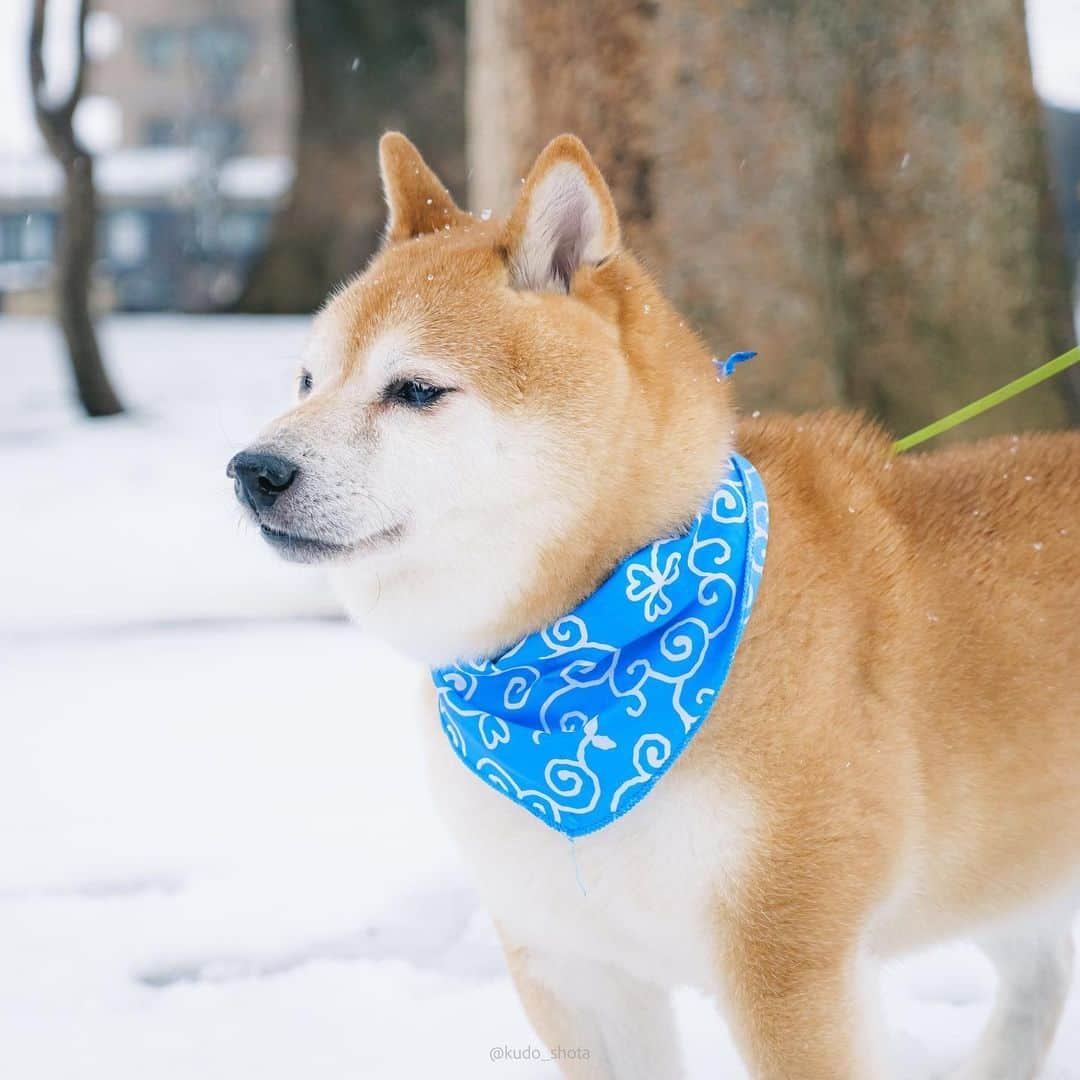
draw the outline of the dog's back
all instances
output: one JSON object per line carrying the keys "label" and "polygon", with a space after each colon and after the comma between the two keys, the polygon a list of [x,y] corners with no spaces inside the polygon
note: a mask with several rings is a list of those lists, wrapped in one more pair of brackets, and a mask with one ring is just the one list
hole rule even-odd
{"label": "dog's back", "polygon": [[936,860],[944,902],[955,899],[968,913],[993,914],[1025,898],[1080,887],[1080,433],[996,439],[898,461],[893,471],[898,510],[918,556],[913,575],[926,584],[927,613],[936,615],[941,633],[925,635],[932,652],[921,659],[927,679],[926,709],[914,712],[910,722],[920,725],[933,843],[952,858]]}
{"label": "dog's back", "polygon": [[[997,438],[935,452],[893,456],[888,438],[852,415],[824,414],[743,424],[739,441],[764,474],[774,515],[770,559],[756,630],[766,636],[773,621],[802,617],[775,609],[768,593],[801,597],[803,609],[820,612],[809,648],[818,652],[821,681],[836,694],[829,724],[847,746],[872,744],[881,755],[864,756],[864,775],[883,786],[882,800],[895,806],[907,832],[901,876],[918,902],[897,905],[897,918],[888,935],[899,947],[948,936],[963,925],[1003,916],[1018,905],[1080,884],[1080,433]],[[885,757],[881,772],[867,763]]]}

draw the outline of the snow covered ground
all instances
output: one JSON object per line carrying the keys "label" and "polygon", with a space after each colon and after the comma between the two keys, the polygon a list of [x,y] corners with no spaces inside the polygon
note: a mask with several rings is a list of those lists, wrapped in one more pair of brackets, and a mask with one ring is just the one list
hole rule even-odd
{"label": "snow covered ground", "polygon": [[[76,419],[53,331],[42,323],[0,318],[0,460],[6,485],[0,553],[0,1074],[21,1080],[309,1078],[552,1078],[554,1066],[537,1060],[491,1061],[492,1047],[540,1051],[510,987],[491,930],[425,791],[417,747],[416,670],[340,621],[317,572],[280,564],[240,522],[223,469],[225,460],[289,398],[303,321],[157,317],[113,319],[103,340],[131,416],[93,424]],[[891,1055],[902,1077],[937,1076],[969,1047],[988,1010],[993,978],[979,955],[959,945],[904,963],[885,979]],[[723,1027],[700,996],[684,991],[677,1005],[693,1078],[744,1076]],[[1047,1076],[1080,1080],[1080,995],[1073,997]]]}

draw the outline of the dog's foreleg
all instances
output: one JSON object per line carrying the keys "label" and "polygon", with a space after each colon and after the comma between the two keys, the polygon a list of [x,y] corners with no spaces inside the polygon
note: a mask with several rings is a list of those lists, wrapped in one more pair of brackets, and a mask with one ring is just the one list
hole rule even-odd
{"label": "dog's foreleg", "polygon": [[889,1075],[878,1046],[881,1033],[875,998],[866,996],[863,980],[852,974],[853,963],[819,964],[808,958],[793,961],[789,955],[775,964],[758,965],[728,974],[727,1017],[749,1073],[756,1080],[882,1080]]}
{"label": "dog's foreleg", "polygon": [[831,868],[825,858],[799,850],[796,861],[771,866],[771,873],[737,905],[725,907],[717,949],[718,985],[729,1024],[750,1076],[757,1080],[880,1080],[889,1075],[883,1046],[878,965],[865,946],[867,911],[872,910],[862,880],[828,873]]}
{"label": "dog's foreleg", "polygon": [[504,947],[513,979],[530,1021],[569,1080],[678,1080],[683,1071],[671,1004],[666,991],[610,967],[583,960],[515,946],[504,939]]}

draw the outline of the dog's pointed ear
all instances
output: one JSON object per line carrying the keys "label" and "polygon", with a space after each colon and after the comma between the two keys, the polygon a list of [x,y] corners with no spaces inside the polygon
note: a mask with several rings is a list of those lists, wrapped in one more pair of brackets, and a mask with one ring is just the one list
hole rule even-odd
{"label": "dog's pointed ear", "polygon": [[524,288],[568,292],[575,272],[582,266],[599,264],[617,251],[621,242],[618,215],[606,182],[580,139],[566,133],[554,139],[541,153],[525,181],[519,200],[504,229],[503,242],[515,284]]}
{"label": "dog's pointed ear", "polygon": [[387,243],[394,243],[460,224],[468,217],[457,206],[445,186],[427,164],[411,141],[399,132],[386,132],[379,142],[380,171],[388,213],[385,237]]}

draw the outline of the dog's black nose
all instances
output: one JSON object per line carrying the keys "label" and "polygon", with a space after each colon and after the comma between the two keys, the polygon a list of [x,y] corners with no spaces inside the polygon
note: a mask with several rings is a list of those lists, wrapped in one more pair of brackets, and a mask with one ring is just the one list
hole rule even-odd
{"label": "dog's black nose", "polygon": [[246,502],[255,510],[269,509],[283,492],[292,484],[298,472],[298,467],[287,459],[269,453],[244,451],[234,456],[227,465],[227,475],[234,479],[238,498]]}

